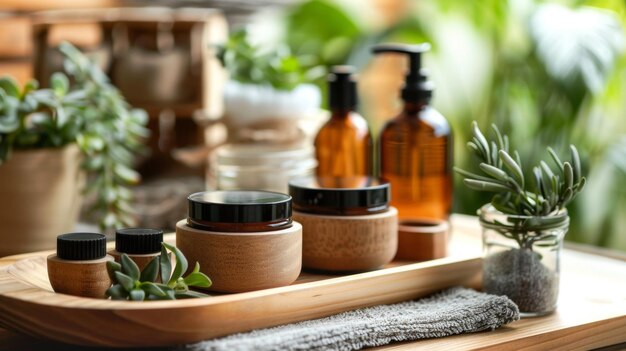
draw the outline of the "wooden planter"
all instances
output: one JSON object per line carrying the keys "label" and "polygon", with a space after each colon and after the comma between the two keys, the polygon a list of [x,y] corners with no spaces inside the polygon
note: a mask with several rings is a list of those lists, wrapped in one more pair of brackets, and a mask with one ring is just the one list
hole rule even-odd
{"label": "wooden planter", "polygon": [[52,249],[56,246],[56,236],[72,230],[77,220],[82,201],[81,190],[84,180],[84,175],[80,169],[80,152],[75,144],[57,149],[44,149],[21,151],[15,151],[7,162],[0,166],[0,239],[3,243],[0,247],[0,257],[20,253]]}

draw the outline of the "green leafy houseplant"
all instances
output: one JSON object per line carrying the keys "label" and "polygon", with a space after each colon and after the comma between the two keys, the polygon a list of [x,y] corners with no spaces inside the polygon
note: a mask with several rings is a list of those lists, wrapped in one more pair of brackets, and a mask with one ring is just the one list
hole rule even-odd
{"label": "green leafy houseplant", "polygon": [[150,132],[146,129],[147,115],[143,110],[132,109],[102,71],[70,43],[63,43],[59,47],[65,58],[64,66],[69,77],[62,73],[54,73],[50,80],[50,89],[38,89],[37,81],[30,81],[21,90],[11,78],[0,78],[0,165],[10,159],[12,150],[24,150],[46,148],[57,148],[76,143],[83,156],[82,168],[91,176],[85,192],[94,194],[96,199],[91,209],[91,214],[97,217],[102,228],[125,226],[133,224],[130,190],[126,186],[139,181],[139,175],[131,168],[135,153],[142,149],[143,141]]}
{"label": "green leafy houseplant", "polygon": [[[204,274],[200,272],[200,265],[196,262],[194,269],[188,276],[181,277],[188,267],[188,261],[179,249],[163,242],[161,254],[152,259],[141,272],[135,262],[124,253],[121,257],[121,263],[111,261],[107,262],[108,273],[113,284],[106,292],[106,296],[116,300],[131,300],[135,301],[154,300],[172,300],[185,298],[206,297],[207,295],[190,290],[189,287],[200,287],[205,288],[211,286],[211,280]],[[168,250],[175,254],[176,264],[172,272],[171,258]]]}

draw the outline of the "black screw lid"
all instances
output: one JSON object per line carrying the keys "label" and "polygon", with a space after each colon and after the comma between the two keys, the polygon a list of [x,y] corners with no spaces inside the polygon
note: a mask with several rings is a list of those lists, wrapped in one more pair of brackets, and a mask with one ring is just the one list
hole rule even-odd
{"label": "black screw lid", "polygon": [[161,249],[161,244],[163,241],[163,230],[144,228],[126,228],[124,229],[120,229],[116,231],[116,251],[129,254],[147,254],[159,252]]}
{"label": "black screw lid", "polygon": [[191,194],[188,198],[188,203],[189,207],[188,211],[189,220],[193,223],[213,222],[214,223],[257,223],[272,222],[290,219],[292,214],[292,201],[290,196],[285,194],[273,192],[261,191],[210,191]]}
{"label": "black screw lid", "polygon": [[69,260],[94,260],[102,258],[106,256],[106,237],[104,234],[96,233],[68,233],[57,236],[57,256],[62,259]]}
{"label": "black screw lid", "polygon": [[372,177],[363,176],[359,177],[313,177],[296,179],[289,183],[289,191],[293,199],[294,209],[298,211],[322,214],[347,215],[371,214],[382,212],[388,209],[390,197],[390,184]]}
{"label": "black screw lid", "polygon": [[331,73],[328,75],[329,91],[329,105],[331,109],[348,110],[354,110],[357,104],[356,84],[354,76],[354,68],[350,66],[333,66]]}

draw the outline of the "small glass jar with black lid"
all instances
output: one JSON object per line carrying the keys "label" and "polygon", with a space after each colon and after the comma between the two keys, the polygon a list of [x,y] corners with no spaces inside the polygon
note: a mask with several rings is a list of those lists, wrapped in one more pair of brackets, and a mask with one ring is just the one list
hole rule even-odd
{"label": "small glass jar with black lid", "polygon": [[378,268],[390,262],[395,255],[397,248],[397,210],[389,205],[390,195],[390,184],[372,177],[360,176],[356,177],[312,177],[297,179],[290,182],[289,191],[293,199],[293,219],[303,224],[303,264],[305,268],[328,271],[364,271]]}
{"label": "small glass jar with black lid", "polygon": [[178,222],[176,229],[176,245],[191,262],[198,261],[213,282],[211,290],[223,292],[242,292],[269,288],[291,284],[298,277],[301,268],[302,236],[302,226],[292,219],[292,197],[281,193],[262,191],[232,190],[233,191],[210,191],[192,194],[188,198],[188,218]]}

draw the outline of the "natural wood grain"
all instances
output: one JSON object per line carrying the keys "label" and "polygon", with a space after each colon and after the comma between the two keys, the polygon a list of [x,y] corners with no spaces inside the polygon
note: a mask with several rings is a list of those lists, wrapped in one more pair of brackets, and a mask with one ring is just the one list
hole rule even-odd
{"label": "natural wood grain", "polygon": [[[60,259],[56,254],[52,254],[47,257],[47,264],[46,268],[50,284],[55,292],[77,296],[97,298],[104,298],[105,292],[111,285],[111,281],[108,275],[107,268],[107,262],[115,260],[112,256],[108,255],[101,259],[89,261],[71,261]],[[33,274],[32,270],[33,266],[29,266],[25,269],[19,265],[14,265],[14,272],[14,276],[29,276]],[[20,274],[15,274],[15,272],[20,268],[22,268]],[[38,265],[34,268],[40,268]]]}
{"label": "natural wood grain", "polygon": [[419,261],[436,259],[444,257],[447,255],[448,238],[449,226],[447,222],[440,220],[423,219],[421,220],[405,220],[400,222],[398,228],[398,250],[396,255],[396,259],[412,260]]}
{"label": "natural wood grain", "polygon": [[294,211],[293,219],[303,224],[303,250],[302,254],[303,266],[307,268],[331,271],[364,271],[378,268],[392,261],[396,253],[398,242],[397,227],[397,210],[392,207],[387,212],[363,216],[330,216],[310,214]]}
{"label": "natural wood grain", "polygon": [[210,290],[221,292],[244,292],[285,286],[294,282],[300,274],[302,265],[302,226],[296,222],[289,228],[276,231],[241,233],[223,233],[200,230],[189,227],[186,220],[181,220],[176,226],[176,245],[188,259],[192,269],[194,262],[199,262],[202,272],[208,275],[213,283]]}
{"label": "natural wood grain", "polygon": [[[161,346],[192,342],[242,331],[320,317],[360,307],[396,302],[420,297],[452,285],[478,286],[480,277],[480,245],[474,229],[455,232],[456,249],[451,257],[422,263],[394,262],[385,269],[353,275],[337,276],[305,273],[291,286],[237,294],[213,296],[209,298],[174,301],[136,302],[102,300],[77,297],[53,293],[46,283],[44,257],[51,252],[38,253],[3,259],[12,264],[0,269],[0,324],[21,333],[68,343],[98,346]],[[164,325],[153,322],[164,318],[169,322]],[[164,240],[172,242],[173,236],[167,235]]]}

